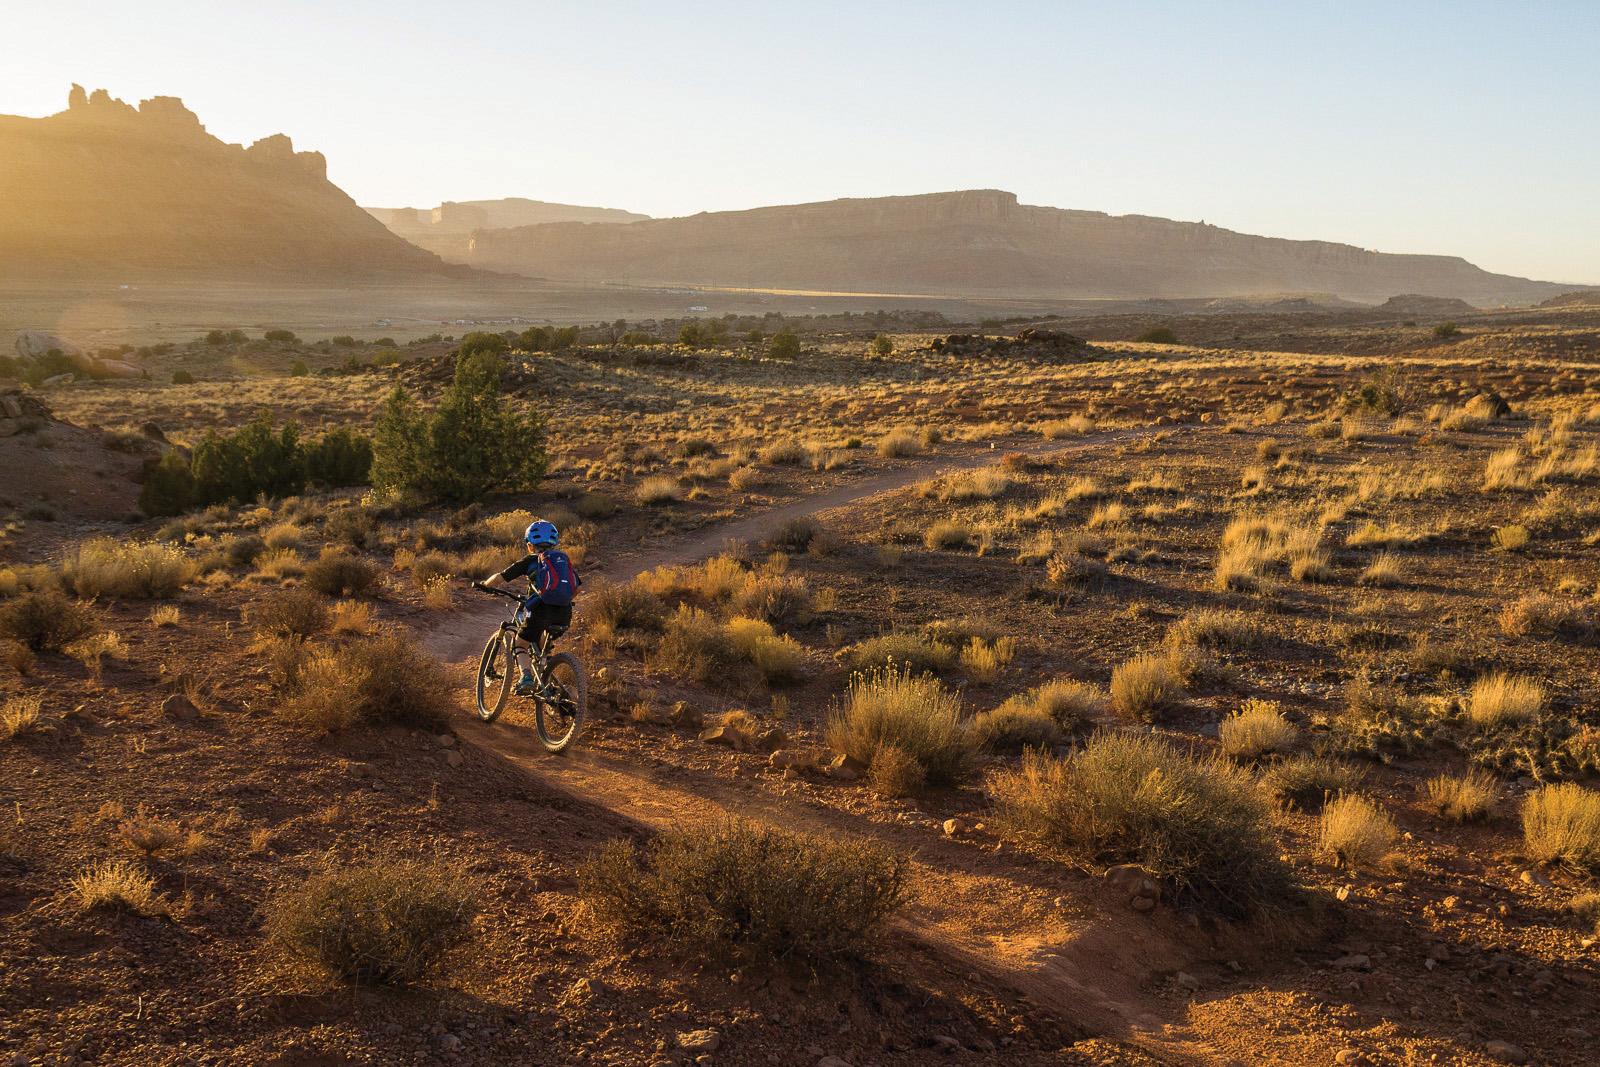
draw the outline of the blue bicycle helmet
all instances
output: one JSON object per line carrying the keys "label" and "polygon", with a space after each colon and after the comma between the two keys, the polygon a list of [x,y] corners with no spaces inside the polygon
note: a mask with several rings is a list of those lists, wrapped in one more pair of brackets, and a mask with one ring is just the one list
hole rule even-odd
{"label": "blue bicycle helmet", "polygon": [[559,541],[559,531],[553,523],[543,520],[536,520],[527,527],[524,538],[527,544],[536,548],[544,548],[556,546]]}

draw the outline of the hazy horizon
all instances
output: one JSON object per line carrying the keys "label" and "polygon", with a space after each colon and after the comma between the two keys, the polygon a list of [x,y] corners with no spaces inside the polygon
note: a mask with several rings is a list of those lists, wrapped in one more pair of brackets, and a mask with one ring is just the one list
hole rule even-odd
{"label": "hazy horizon", "polygon": [[50,45],[18,50],[0,77],[0,113],[42,115],[62,110],[71,82],[129,100],[178,95],[224,140],[246,143],[279,131],[328,157],[330,178],[363,205],[395,207],[516,196],[673,216],[787,203],[989,187],[1015,192],[1024,203],[1199,221],[1262,236],[1338,241],[1389,252],[1459,255],[1490,271],[1579,284],[1600,283],[1600,208],[1591,192],[1600,150],[1587,136],[1600,87],[1591,57],[1600,37],[1600,11],[1579,3],[1423,5],[1398,13],[1378,5],[1344,4],[1290,12],[1264,5],[1133,5],[1113,12],[1077,4],[887,5],[868,11],[835,4],[759,9],[718,2],[683,11],[638,4],[554,4],[509,11],[470,1],[442,11],[416,3],[321,5],[294,2],[226,13],[230,34],[218,37],[216,9],[180,0],[152,0],[113,10],[71,1],[11,13],[15,38]]}

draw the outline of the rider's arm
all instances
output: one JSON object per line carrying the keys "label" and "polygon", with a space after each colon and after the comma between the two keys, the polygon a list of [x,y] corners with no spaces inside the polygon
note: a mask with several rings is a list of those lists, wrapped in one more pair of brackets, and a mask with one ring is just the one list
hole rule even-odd
{"label": "rider's arm", "polygon": [[503,588],[510,585],[516,578],[524,576],[527,572],[522,560],[518,560],[501,572],[495,572],[480,579],[475,584],[483,587],[498,588]]}

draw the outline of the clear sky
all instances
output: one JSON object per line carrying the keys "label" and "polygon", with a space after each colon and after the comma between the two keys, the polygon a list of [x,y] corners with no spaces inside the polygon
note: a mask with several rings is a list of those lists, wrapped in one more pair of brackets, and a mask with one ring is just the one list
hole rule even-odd
{"label": "clear sky", "polygon": [[443,200],[511,196],[627,208],[658,216],[835,198],[992,187],[1015,191],[1024,202],[1205,221],[1248,233],[1338,240],[1386,251],[1456,253],[1493,270],[1561,281],[1600,282],[1600,1],[1467,3],[1021,2],[571,2],[211,0],[0,0],[6,59],[0,65],[0,113],[43,115],[62,109],[71,81],[132,101],[154,95],[180,95],[215,135],[244,143],[277,131],[328,155],[330,176],[364,205],[429,207]]}

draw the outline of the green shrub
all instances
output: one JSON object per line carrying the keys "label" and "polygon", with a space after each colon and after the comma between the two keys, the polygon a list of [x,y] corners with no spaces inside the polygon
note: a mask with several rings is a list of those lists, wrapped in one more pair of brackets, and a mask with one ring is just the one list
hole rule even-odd
{"label": "green shrub", "polygon": [[749,822],[729,821],[688,831],[668,832],[641,851],[630,842],[614,840],[578,868],[578,888],[602,923],[696,954],[726,955],[764,964],[792,961],[814,963],[858,955],[866,942],[905,901],[909,861],[875,842],[862,839],[831,839],[765,827]]}
{"label": "green shrub", "polygon": [[263,339],[269,342],[285,344],[294,344],[298,339],[294,332],[286,329],[271,329],[264,332]]}
{"label": "green shrub", "polygon": [[290,588],[276,591],[252,603],[244,613],[245,620],[262,636],[305,638],[321,632],[327,626],[327,606],[319,596],[304,588]]}
{"label": "green shrub", "polygon": [[19,642],[35,652],[59,652],[76,639],[95,631],[95,618],[91,609],[54,588],[41,587],[22,590],[0,602],[0,637]]}
{"label": "green shrub", "polygon": [[872,340],[872,352],[879,357],[886,357],[892,354],[894,350],[894,344],[892,339],[888,334],[880,333]]}
{"label": "green shrub", "polygon": [[948,670],[955,664],[958,653],[954,647],[935,641],[926,634],[909,632],[893,632],[864,640],[850,650],[848,661],[852,670],[861,671],[886,667],[911,669],[919,672]]}
{"label": "green shrub", "polygon": [[299,425],[292,421],[279,428],[269,412],[264,411],[237,432],[225,435],[210,431],[194,451],[191,467],[196,486],[196,503],[208,504],[220,502],[247,503],[262,495],[273,497],[297,494],[305,488],[305,475],[300,448]]}
{"label": "green shrub", "polygon": [[1245,772],[1222,760],[1192,760],[1158,737],[1103,733],[1091,739],[1085,748],[1063,760],[1029,751],[1019,768],[993,773],[987,787],[995,800],[997,821],[1012,835],[1081,862],[1097,864],[1137,863],[1166,883],[1173,895],[1237,919],[1289,901],[1296,891],[1292,874],[1279,855],[1267,803]]}
{"label": "green shrub", "polygon": [[990,711],[980,713],[973,718],[971,728],[975,744],[994,752],[1015,752],[1028,748],[1051,749],[1061,742],[1063,735],[1059,725],[1046,711],[1033,706],[1006,703]]}
{"label": "green shrub", "polygon": [[385,402],[375,422],[371,482],[383,490],[426,501],[474,501],[492,493],[531,489],[544,474],[547,462],[543,444],[543,422],[536,410],[518,412],[501,397],[502,361],[489,351],[463,352],[457,359],[454,379],[432,412],[423,413],[399,385]]}
{"label": "green shrub", "polygon": [[363,434],[337,428],[303,447],[304,474],[310,483],[328,487],[356,486],[368,483],[373,459],[372,441]]}
{"label": "green shrub", "polygon": [[1457,336],[1460,332],[1459,326],[1454,321],[1448,321],[1435,325],[1432,330],[1432,333],[1435,338],[1442,339],[1447,339]]}
{"label": "green shrub", "polygon": [[192,373],[183,369],[178,369],[173,372],[171,378],[172,385],[186,385],[195,383],[195,379]]}
{"label": "green shrub", "polygon": [[801,354],[801,346],[798,337],[792,330],[785,328],[774,334],[768,343],[768,353],[772,358],[793,360]]}
{"label": "green shrub", "polygon": [[376,860],[355,866],[336,865],[274,896],[266,908],[265,931],[269,940],[294,957],[316,965],[339,979],[355,982],[401,983],[416,980],[435,966],[447,950],[469,935],[480,890],[458,869],[438,861]]}
{"label": "green shrub", "polygon": [[920,764],[930,785],[953,784],[965,770],[972,756],[973,740],[962,718],[962,699],[928,675],[917,676],[891,667],[853,676],[843,703],[828,719],[827,738],[830,747],[867,765],[880,745],[890,744],[903,750]]}
{"label": "green shrub", "polygon": [[1174,331],[1167,327],[1153,327],[1142,332],[1134,339],[1138,343],[1167,344],[1175,344],[1179,341]]}

